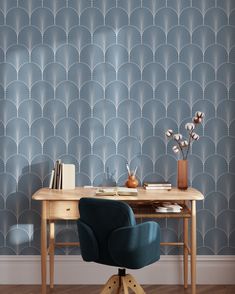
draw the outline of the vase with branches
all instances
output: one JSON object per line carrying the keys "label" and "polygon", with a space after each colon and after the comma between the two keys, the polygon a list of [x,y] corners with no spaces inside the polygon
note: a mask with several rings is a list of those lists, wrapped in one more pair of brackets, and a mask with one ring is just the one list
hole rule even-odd
{"label": "vase with branches", "polygon": [[174,133],[172,129],[168,129],[165,134],[169,139],[173,139],[176,143],[172,148],[173,152],[177,154],[181,154],[182,158],[182,159],[178,161],[178,188],[183,189],[187,189],[188,186],[187,175],[188,174],[187,169],[188,165],[187,160],[190,148],[193,142],[199,140],[199,136],[195,131],[196,127],[200,124],[201,124],[204,117],[204,113],[200,111],[197,111],[191,122],[189,122],[185,124],[185,128],[188,134],[188,138],[186,139],[183,138],[182,134],[178,133]]}

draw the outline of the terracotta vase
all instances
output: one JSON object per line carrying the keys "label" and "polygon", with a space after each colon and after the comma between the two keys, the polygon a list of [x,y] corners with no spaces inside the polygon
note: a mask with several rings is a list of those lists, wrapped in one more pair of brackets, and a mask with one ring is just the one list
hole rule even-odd
{"label": "terracotta vase", "polygon": [[125,186],[129,188],[136,188],[138,186],[138,182],[137,178],[133,175],[129,175],[131,176],[128,176],[128,180],[126,181]]}
{"label": "terracotta vase", "polygon": [[178,160],[178,167],[177,180],[178,188],[186,190],[188,187],[188,161],[186,160]]}

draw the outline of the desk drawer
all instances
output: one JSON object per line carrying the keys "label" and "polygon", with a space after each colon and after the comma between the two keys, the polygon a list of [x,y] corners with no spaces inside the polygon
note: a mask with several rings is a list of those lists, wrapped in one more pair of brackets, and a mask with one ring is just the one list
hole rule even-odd
{"label": "desk drawer", "polygon": [[49,214],[48,218],[51,219],[62,219],[60,220],[66,219],[70,220],[77,219],[79,218],[78,203],[77,201],[68,201],[64,200],[66,201],[50,201],[49,204]]}

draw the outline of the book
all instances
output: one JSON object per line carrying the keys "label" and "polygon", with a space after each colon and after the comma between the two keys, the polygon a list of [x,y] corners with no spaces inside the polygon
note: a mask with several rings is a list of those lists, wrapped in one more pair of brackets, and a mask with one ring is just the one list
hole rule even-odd
{"label": "book", "polygon": [[179,209],[172,209],[161,207],[157,208],[156,207],[155,211],[161,213],[179,213],[182,211]]}
{"label": "book", "polygon": [[54,168],[54,174],[53,185],[53,189],[57,189],[57,175],[59,167],[58,164],[59,166],[59,162],[60,161],[56,160]]}
{"label": "book", "polygon": [[57,162],[56,175],[56,189],[60,189],[59,183],[60,179],[60,171],[61,167],[60,169],[61,163],[61,159],[59,159],[55,162]]}
{"label": "book", "polygon": [[107,196],[113,196],[117,195],[117,190],[114,188],[108,188],[102,189],[104,188],[100,188],[96,190],[96,195]]}
{"label": "book", "polygon": [[180,213],[183,208],[183,207],[176,203],[172,204],[173,203],[161,203],[163,204],[159,204],[155,209],[156,212],[165,213]]}
{"label": "book", "polygon": [[73,164],[66,164],[62,163],[61,166],[61,188],[64,189],[75,189],[75,165]]}
{"label": "book", "polygon": [[115,188],[100,188],[96,190],[96,195],[105,196],[137,196],[138,194],[138,190],[135,188],[117,187],[113,187]]}
{"label": "book", "polygon": [[117,190],[117,194],[120,196],[137,196],[138,194],[138,190],[135,188],[134,188],[118,187]]}
{"label": "book", "polygon": [[171,190],[171,186],[144,186],[144,189],[147,190]]}
{"label": "book", "polygon": [[53,168],[52,170],[49,183],[49,188],[52,189],[53,185],[54,178],[54,174],[55,172]]}
{"label": "book", "polygon": [[56,160],[55,166],[53,170],[52,171],[49,184],[49,188],[56,189],[75,189],[75,165],[73,164],[67,164],[61,163],[61,160]]}
{"label": "book", "polygon": [[171,187],[171,183],[169,182],[144,182],[144,186],[149,187]]}
{"label": "book", "polygon": [[62,163],[59,164],[59,168],[58,183],[58,189],[62,189]]}

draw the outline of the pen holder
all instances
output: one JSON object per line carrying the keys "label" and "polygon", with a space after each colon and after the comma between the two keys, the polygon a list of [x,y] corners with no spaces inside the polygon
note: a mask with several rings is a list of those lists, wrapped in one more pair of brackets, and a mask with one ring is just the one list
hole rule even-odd
{"label": "pen holder", "polygon": [[138,185],[138,181],[136,177],[134,177],[136,176],[132,174],[128,176],[128,180],[126,181],[125,186],[129,188],[136,188]]}

